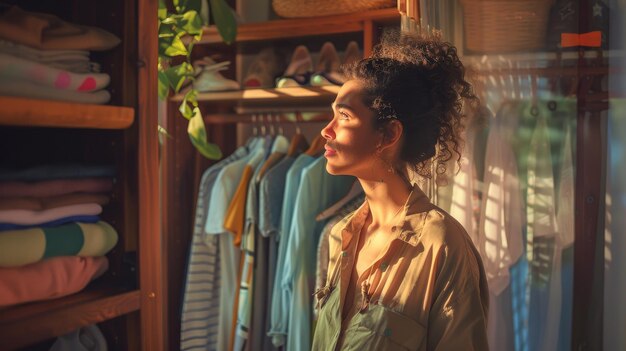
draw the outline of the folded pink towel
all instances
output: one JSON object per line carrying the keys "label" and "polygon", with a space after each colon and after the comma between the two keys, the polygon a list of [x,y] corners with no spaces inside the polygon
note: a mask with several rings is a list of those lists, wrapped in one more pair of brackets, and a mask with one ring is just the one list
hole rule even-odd
{"label": "folded pink towel", "polygon": [[37,225],[56,220],[62,218],[74,216],[95,215],[99,215],[102,211],[102,206],[95,203],[89,203],[87,204],[79,204],[63,206],[40,211],[26,210],[0,210],[0,222],[21,225]]}
{"label": "folded pink towel", "polygon": [[19,267],[0,267],[0,307],[41,300],[52,299],[75,293],[81,290],[91,281],[102,275],[108,268],[108,261],[106,257],[88,257],[62,256]]}
{"label": "folded pink towel", "polygon": [[67,179],[51,180],[32,182],[8,181],[0,181],[0,197],[14,197],[18,196],[39,197],[46,197],[67,194],[77,192],[86,192],[97,193],[110,192],[113,187],[113,181],[109,178],[83,178],[81,179]]}
{"label": "folded pink towel", "polygon": [[0,52],[0,79],[3,81],[22,81],[61,91],[91,92],[103,89],[110,83],[110,75],[103,73],[86,73],[88,74],[75,73],[55,68],[46,64]]}

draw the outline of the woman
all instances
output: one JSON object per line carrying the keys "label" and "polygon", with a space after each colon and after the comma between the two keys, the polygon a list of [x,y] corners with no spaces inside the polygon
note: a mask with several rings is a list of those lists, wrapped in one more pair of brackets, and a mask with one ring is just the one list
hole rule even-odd
{"label": "woman", "polygon": [[312,350],[488,350],[486,337],[488,298],[486,278],[480,257],[463,227],[447,213],[433,205],[417,185],[413,185],[411,172],[430,178],[432,168],[439,174],[446,172],[445,163],[453,157],[458,161],[460,157],[463,104],[477,100],[464,76],[464,69],[453,47],[435,35],[397,34],[385,36],[372,55],[348,68],[349,80],[342,86],[333,105],[334,118],[321,132],[326,141],[327,171],[332,174],[357,176],[367,198],[362,206],[334,227],[329,237],[330,261],[325,287],[316,292],[320,310]]}

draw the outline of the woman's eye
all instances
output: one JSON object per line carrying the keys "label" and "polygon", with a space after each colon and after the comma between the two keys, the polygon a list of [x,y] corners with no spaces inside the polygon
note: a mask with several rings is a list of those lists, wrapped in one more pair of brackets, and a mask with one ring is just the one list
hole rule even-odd
{"label": "woman's eye", "polygon": [[339,118],[343,120],[346,120],[350,117],[344,112],[340,111],[339,114]]}

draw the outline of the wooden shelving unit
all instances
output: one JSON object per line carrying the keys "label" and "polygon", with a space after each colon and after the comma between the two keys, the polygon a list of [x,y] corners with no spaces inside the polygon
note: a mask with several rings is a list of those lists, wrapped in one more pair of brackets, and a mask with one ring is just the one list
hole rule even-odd
{"label": "wooden shelving unit", "polygon": [[63,297],[0,308],[0,350],[29,349],[45,349],[58,337],[88,325],[98,324],[110,350],[123,351],[148,350],[167,350],[167,292],[160,225],[159,191],[159,146],[157,130],[157,42],[157,2],[144,0],[84,1],[70,0],[57,7],[37,0],[20,2],[19,6],[26,11],[51,14],[69,22],[98,27],[120,38],[120,44],[109,50],[93,53],[91,57],[111,79],[106,89],[111,93],[111,105],[97,105],[8,96],[0,96],[0,143],[5,153],[1,162],[2,167],[18,169],[49,165],[98,164],[115,166],[116,171],[115,182],[102,216],[119,234],[119,242],[107,255],[109,264],[106,272],[82,291]]}
{"label": "wooden shelving unit", "polygon": [[[358,32],[366,30],[367,23],[372,21],[383,24],[397,22],[400,18],[399,12],[395,7],[352,14],[321,17],[276,20],[272,21],[255,23],[243,24],[238,27],[237,42],[246,42],[312,36],[336,34]],[[219,34],[215,26],[209,26],[204,29],[200,44],[213,44],[222,43],[222,39]]]}
{"label": "wooden shelving unit", "polygon": [[0,310],[0,340],[2,340],[2,348],[9,350],[22,347],[73,331],[81,327],[104,321],[135,311],[140,309],[140,290],[126,291],[120,288],[104,287],[95,289],[88,289],[79,293],[62,298],[16,306]]}
{"label": "wooden shelving unit", "polygon": [[0,96],[0,125],[11,126],[36,127],[81,128],[106,129],[125,129],[133,124],[135,112],[132,107],[124,107],[101,105],[80,104],[36,99]]}

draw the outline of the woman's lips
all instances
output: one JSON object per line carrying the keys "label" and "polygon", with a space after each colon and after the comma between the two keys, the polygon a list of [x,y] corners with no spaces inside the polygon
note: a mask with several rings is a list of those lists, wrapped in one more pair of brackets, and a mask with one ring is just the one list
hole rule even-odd
{"label": "woman's lips", "polygon": [[325,146],[325,151],[326,149],[324,156],[327,157],[335,156],[336,155],[336,151],[328,146]]}

